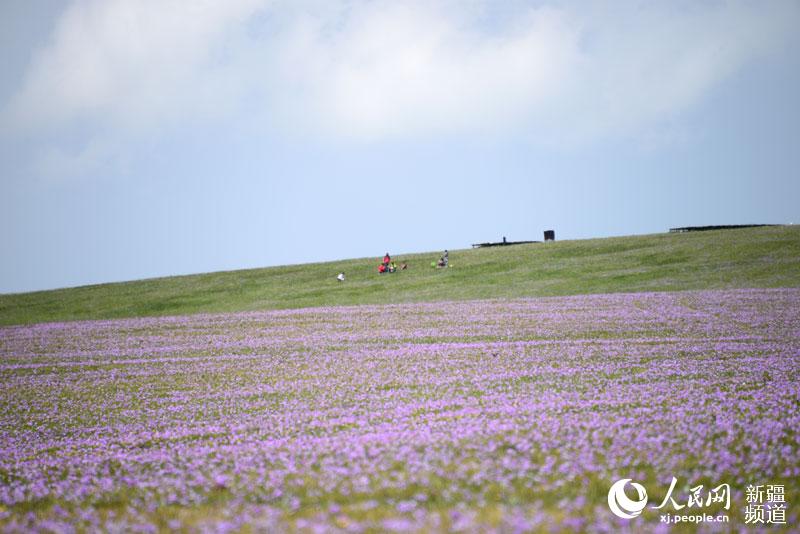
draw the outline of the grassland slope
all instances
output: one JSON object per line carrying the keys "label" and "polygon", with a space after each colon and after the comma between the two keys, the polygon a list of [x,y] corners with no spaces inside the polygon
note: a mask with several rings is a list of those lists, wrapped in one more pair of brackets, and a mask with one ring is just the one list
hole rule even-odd
{"label": "grassland slope", "polygon": [[[388,303],[625,292],[800,286],[800,226],[784,226],[678,234],[658,234],[450,251],[451,269],[434,269],[429,266],[440,252],[405,254],[396,258],[409,264],[409,270],[390,275],[377,275],[378,257],[153,279],[20,294],[0,295],[0,325],[83,319],[94,319],[342,305]],[[334,278],[339,271],[347,272],[347,281],[341,284]]]}

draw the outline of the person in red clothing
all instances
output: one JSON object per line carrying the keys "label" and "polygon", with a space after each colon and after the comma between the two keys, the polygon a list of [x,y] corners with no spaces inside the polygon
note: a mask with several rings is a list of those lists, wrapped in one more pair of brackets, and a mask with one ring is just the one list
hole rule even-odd
{"label": "person in red clothing", "polygon": [[381,273],[391,272],[390,268],[391,258],[388,252],[387,252],[384,257],[383,259],[383,263],[378,266],[379,273],[383,274]]}

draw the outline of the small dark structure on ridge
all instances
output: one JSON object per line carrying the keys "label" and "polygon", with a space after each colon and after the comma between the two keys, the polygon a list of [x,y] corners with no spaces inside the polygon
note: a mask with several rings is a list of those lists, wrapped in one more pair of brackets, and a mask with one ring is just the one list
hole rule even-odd
{"label": "small dark structure on ridge", "polygon": [[555,241],[555,234],[554,230],[545,230],[544,233],[544,238],[545,242],[550,241]]}
{"label": "small dark structure on ridge", "polygon": [[472,248],[479,248],[499,246],[517,245],[522,244],[540,243],[540,241],[508,241],[504,235],[502,242],[492,242],[472,244]]}

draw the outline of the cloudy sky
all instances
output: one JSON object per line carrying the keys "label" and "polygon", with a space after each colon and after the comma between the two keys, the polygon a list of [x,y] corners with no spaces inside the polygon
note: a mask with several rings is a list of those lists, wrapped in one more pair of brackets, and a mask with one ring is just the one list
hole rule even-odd
{"label": "cloudy sky", "polygon": [[543,229],[555,229],[558,239],[651,233],[685,225],[800,222],[800,1],[543,2],[516,0],[409,1],[303,0],[3,0],[0,7],[0,292],[13,292],[168,275],[419,251],[466,248],[479,241],[541,239]]}

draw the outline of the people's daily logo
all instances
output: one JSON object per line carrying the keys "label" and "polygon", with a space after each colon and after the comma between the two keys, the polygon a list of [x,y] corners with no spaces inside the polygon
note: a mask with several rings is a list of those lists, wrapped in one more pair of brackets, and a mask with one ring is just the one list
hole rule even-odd
{"label": "people's daily logo", "polygon": [[[661,523],[673,524],[682,523],[728,523],[730,519],[728,512],[731,506],[731,487],[728,483],[713,484],[706,488],[703,484],[678,484],[678,478],[673,476],[662,500],[660,496],[649,508],[660,511],[659,519]],[[780,484],[751,484],[746,487],[747,507],[744,511],[744,524],[786,524],[787,501],[784,486]],[[609,489],[607,502],[612,513],[620,518],[628,520],[639,517],[648,506],[648,494],[645,487],[629,478],[624,478],[613,483]]]}
{"label": "people's daily logo", "polygon": [[[628,478],[619,480],[612,485],[608,494],[608,504],[612,512],[620,518],[629,519],[639,516],[647,504],[648,498],[645,488],[640,484],[630,481],[632,480]],[[630,482],[633,488],[637,493],[637,499],[632,499],[627,496],[625,492],[625,486]]]}

